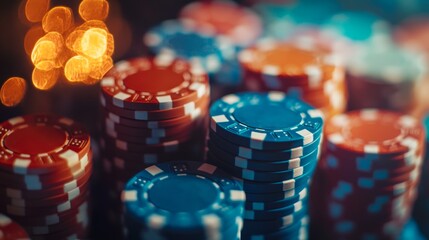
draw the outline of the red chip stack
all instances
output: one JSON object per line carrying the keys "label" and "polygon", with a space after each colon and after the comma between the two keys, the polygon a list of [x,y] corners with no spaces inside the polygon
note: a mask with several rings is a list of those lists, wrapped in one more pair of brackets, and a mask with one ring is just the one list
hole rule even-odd
{"label": "red chip stack", "polygon": [[335,116],[326,123],[325,132],[326,149],[320,163],[320,173],[324,182],[319,184],[320,190],[325,195],[318,202],[324,211],[320,220],[316,223],[323,232],[318,234],[326,239],[397,239],[404,225],[408,220],[416,195],[417,186],[420,178],[420,173],[424,149],[424,129],[420,122],[413,117],[392,112],[372,109],[361,110]]}
{"label": "red chip stack", "polygon": [[90,147],[90,136],[81,126],[69,119],[56,116],[39,114],[13,118],[0,124],[0,211],[6,214],[26,229],[31,239],[81,239],[87,237],[89,180],[92,172],[92,157]]}
{"label": "red chip stack", "polygon": [[329,117],[344,111],[346,103],[346,94],[344,71],[342,67],[335,63],[336,59],[332,56],[315,48],[305,49],[296,44],[288,43],[284,43],[268,40],[260,42],[254,46],[246,49],[240,53],[239,57],[244,73],[243,89],[253,91],[282,91],[290,95],[298,97],[317,108],[323,111],[326,117]]}
{"label": "red chip stack", "polygon": [[17,240],[17,239],[21,240],[25,240],[29,239],[27,232],[18,224],[11,219],[7,216],[3,214],[0,214],[0,239],[5,240]]}
{"label": "red chip stack", "polygon": [[184,60],[173,59],[165,55],[160,55],[155,58],[137,58],[118,62],[114,67],[101,81],[101,103],[103,107],[102,130],[102,139],[101,143],[103,160],[103,183],[108,189],[110,203],[107,207],[110,222],[117,226],[119,218],[121,206],[120,194],[125,183],[133,176],[150,165],[167,161],[176,161],[181,159],[198,160],[203,159],[207,124],[206,117],[208,109],[210,89],[207,74],[199,67],[191,64]]}

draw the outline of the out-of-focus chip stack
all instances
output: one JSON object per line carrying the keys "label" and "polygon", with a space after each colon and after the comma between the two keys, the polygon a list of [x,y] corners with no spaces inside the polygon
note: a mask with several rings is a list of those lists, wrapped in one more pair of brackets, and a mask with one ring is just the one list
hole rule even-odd
{"label": "out-of-focus chip stack", "polygon": [[[241,49],[250,45],[256,42],[263,32],[262,25],[260,18],[257,14],[250,9],[229,1],[213,1],[209,2],[194,2],[189,4],[182,9],[180,14],[180,18],[188,21],[190,20],[195,23],[195,31],[205,34],[211,32],[218,36],[228,39],[237,49]],[[237,91],[240,86],[242,79],[242,71],[236,55],[226,59],[222,63],[220,69],[212,76],[212,99],[217,99],[224,95]]]}
{"label": "out-of-focus chip stack", "polygon": [[109,193],[109,201],[107,213],[114,224],[118,225],[121,204],[120,199],[120,194],[125,183],[138,172],[147,167],[156,163],[181,159],[198,160],[203,158],[204,153],[207,123],[206,124],[210,92],[208,77],[205,71],[201,68],[184,60],[172,58],[168,55],[159,55],[155,58],[138,58],[121,61],[102,79],[100,100],[103,107],[102,126],[102,142],[103,169],[104,175],[102,180]]}
{"label": "out-of-focus chip stack", "polygon": [[0,239],[5,240],[27,240],[31,239],[29,238],[27,233],[22,227],[7,216],[3,214],[0,213]]}
{"label": "out-of-focus chip stack", "polygon": [[92,160],[89,134],[79,125],[70,119],[49,115],[28,115],[10,119],[0,124],[0,183],[0,210],[25,228],[32,239],[82,239],[87,237],[86,233],[88,224],[87,210],[88,206],[89,182],[92,169]]}
{"label": "out-of-focus chip stack", "polygon": [[242,239],[306,239],[308,235],[308,209],[309,183],[318,162],[319,148],[321,143],[323,124],[322,112],[295,98],[290,98],[281,92],[271,92],[265,93],[247,92],[227,95],[215,102],[210,109],[211,120],[208,147],[208,162],[220,167],[242,182],[243,188],[246,193]]}
{"label": "out-of-focus chip stack", "polygon": [[413,95],[415,87],[423,78],[425,74],[427,65],[423,55],[400,47],[395,44],[387,36],[381,35],[375,37],[370,41],[357,46],[357,50],[353,57],[347,62],[347,82],[349,91],[348,108],[350,110],[365,108],[374,108],[387,109],[396,111],[409,112],[413,107]]}
{"label": "out-of-focus chip stack", "polygon": [[309,48],[289,43],[283,43],[270,40],[266,40],[260,42],[254,46],[246,49],[240,53],[239,59],[244,71],[243,89],[253,91],[280,91],[284,92],[288,95],[302,99],[323,112],[327,118],[344,111],[346,104],[346,92],[344,70],[342,66],[336,62],[335,56],[323,53],[317,49]]}
{"label": "out-of-focus chip stack", "polygon": [[419,120],[407,115],[403,115],[393,112],[371,109],[365,109],[335,116],[325,125],[325,141],[327,146],[320,163],[322,184],[318,184],[324,194],[316,203],[322,206],[318,208],[322,212],[319,221],[314,223],[321,231],[316,236],[326,239],[397,239],[410,215],[417,192],[424,149],[424,129]]}
{"label": "out-of-focus chip stack", "polygon": [[417,200],[416,199],[413,215],[423,234],[427,237],[429,236],[429,229],[427,229],[427,223],[429,220],[429,114],[423,120],[423,124],[425,128],[426,132],[425,147],[426,152],[422,169],[421,178]]}
{"label": "out-of-focus chip stack", "polygon": [[169,240],[183,239],[196,240],[239,240],[243,222],[242,216],[245,198],[245,194],[240,183],[217,167],[206,163],[185,161],[156,164],[142,171],[129,180],[122,194],[125,212],[124,216],[125,220],[126,238],[132,240],[160,239]]}
{"label": "out-of-focus chip stack", "polygon": [[[149,48],[150,52],[154,55],[167,55],[173,58],[178,57],[189,61],[193,64],[201,67],[209,74],[212,86],[215,86],[216,75],[221,73],[225,62],[234,61],[236,53],[236,46],[232,43],[230,39],[222,35],[216,35],[212,28],[200,22],[199,24],[188,18],[189,19],[171,20],[165,21],[151,29],[146,33],[143,39],[144,45]],[[215,90],[212,94],[212,100],[216,99],[220,95]],[[239,82],[239,76],[237,75],[237,79],[231,81]]]}

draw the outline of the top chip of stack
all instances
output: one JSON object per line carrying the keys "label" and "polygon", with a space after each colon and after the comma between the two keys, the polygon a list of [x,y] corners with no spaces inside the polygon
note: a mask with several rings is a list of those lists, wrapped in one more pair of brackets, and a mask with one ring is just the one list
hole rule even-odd
{"label": "top chip of stack", "polygon": [[313,46],[301,46],[294,43],[285,43],[267,39],[260,42],[254,46],[246,49],[240,53],[239,59],[244,71],[244,80],[243,85],[244,89],[254,91],[281,91],[293,96],[301,98],[315,107],[323,111],[327,117],[344,111],[346,103],[344,69],[337,61],[335,56],[325,52]]}
{"label": "top chip of stack", "polygon": [[90,136],[81,126],[70,119],[51,115],[38,114],[12,118],[0,124],[0,181],[0,210],[10,216],[24,227],[33,239],[58,239],[72,236],[85,239],[88,221],[86,208],[89,186],[89,181],[92,171],[92,163],[90,147]]}
{"label": "top chip of stack", "polygon": [[370,109],[364,109],[333,117],[326,125],[325,129],[327,149],[320,166],[323,177],[325,181],[323,185],[324,199],[325,218],[322,223],[328,238],[341,238],[371,236],[379,238],[393,238],[397,237],[408,218],[415,199],[416,190],[420,177],[420,173],[424,149],[424,130],[419,121],[413,117],[392,112]]}
{"label": "top chip of stack", "polygon": [[145,169],[129,180],[122,194],[122,199],[125,209],[125,225],[128,239],[222,239],[226,240],[239,239],[242,223],[242,214],[245,195],[239,183],[215,166],[205,163],[185,161],[156,164]]}
{"label": "top chip of stack", "polygon": [[277,92],[261,93],[247,92],[228,95],[215,102],[210,109],[210,139],[208,145],[208,161],[222,168],[227,172],[241,181],[246,194],[246,201],[244,215],[244,227],[241,235],[246,239],[270,239],[301,238],[306,236],[308,220],[307,211],[308,185],[318,161],[318,155],[322,134],[323,122],[322,113],[298,99],[286,97],[285,93]]}

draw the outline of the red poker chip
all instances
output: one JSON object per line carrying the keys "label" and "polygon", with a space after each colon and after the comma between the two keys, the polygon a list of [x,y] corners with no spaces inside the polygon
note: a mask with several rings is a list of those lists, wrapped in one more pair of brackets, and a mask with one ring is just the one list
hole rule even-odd
{"label": "red poker chip", "polygon": [[261,21],[258,15],[249,9],[230,2],[194,2],[186,6],[181,10],[180,17],[185,19],[189,19],[195,22],[195,29],[198,31],[206,31],[208,27],[213,29],[216,33],[228,37],[234,43],[241,46],[245,46],[252,43],[261,35],[263,30]]}
{"label": "red poker chip", "polygon": [[325,126],[326,141],[332,143],[337,147],[353,153],[375,154],[379,155],[390,154],[403,154],[413,149],[416,149],[420,143],[420,139],[424,136],[424,130],[419,121],[410,116],[402,115],[397,113],[372,109],[364,109],[366,110],[354,111],[346,114],[334,116]]}
{"label": "red poker chip", "polygon": [[118,62],[114,67],[101,81],[103,97],[107,106],[114,106],[119,109],[146,110],[165,110],[177,108],[189,103],[194,102],[209,92],[208,85],[208,76],[201,68],[194,66],[183,60],[158,57],[159,58],[137,58],[125,61]]}
{"label": "red poker chip", "polygon": [[64,170],[70,166],[77,163],[84,155],[88,153],[90,146],[90,136],[82,127],[75,123],[70,119],[49,115],[28,115],[26,116],[13,118],[0,124],[0,128],[4,129],[0,133],[0,153],[0,167],[5,170],[21,174],[32,173],[38,174]]}
{"label": "red poker chip", "polygon": [[47,207],[28,208],[22,207],[18,207],[10,205],[0,205],[0,210],[6,212],[8,215],[13,216],[36,216],[59,213],[68,211],[79,206],[84,202],[88,200],[88,194],[84,194],[86,195],[81,195],[74,199],[70,201],[66,201]]}
{"label": "red poker chip", "polygon": [[28,199],[49,197],[57,195],[66,193],[88,182],[92,174],[92,171],[86,171],[86,173],[80,178],[69,181],[49,188],[45,188],[40,190],[24,190],[20,188],[13,187],[6,185],[0,186],[0,196],[6,196],[11,198],[15,198]]}
{"label": "red poker chip", "polygon": [[194,101],[189,102],[184,105],[169,109],[165,110],[131,110],[117,107],[109,103],[104,101],[102,97],[100,99],[101,105],[107,109],[108,111],[120,116],[127,118],[138,120],[150,120],[148,121],[157,120],[165,120],[187,116],[192,115],[196,112],[203,107],[208,105],[209,99],[207,95],[206,95]]}
{"label": "red poker chip", "polygon": [[4,240],[30,239],[26,231],[19,224],[15,222],[7,216],[3,214],[0,214],[0,231],[1,239]]}
{"label": "red poker chip", "polygon": [[0,182],[6,182],[8,186],[22,187],[22,189],[35,190],[40,190],[65,183],[80,178],[92,169],[91,164],[88,160],[87,162],[72,172],[68,171],[64,171],[52,174],[36,175],[16,175],[0,172]]}
{"label": "red poker chip", "polygon": [[174,127],[180,125],[186,124],[195,120],[203,117],[207,112],[202,110],[200,111],[196,111],[194,114],[176,118],[166,120],[152,121],[144,121],[125,118],[110,112],[103,111],[104,119],[108,119],[119,125],[123,126],[143,128],[154,129],[170,127]]}

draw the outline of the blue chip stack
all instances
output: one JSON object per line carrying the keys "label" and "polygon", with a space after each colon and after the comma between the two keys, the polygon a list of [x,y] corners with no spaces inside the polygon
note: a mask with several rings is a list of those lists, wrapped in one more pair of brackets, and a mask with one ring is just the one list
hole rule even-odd
{"label": "blue chip stack", "polygon": [[217,167],[206,163],[185,161],[158,164],[147,168],[128,181],[122,194],[124,209],[125,234],[127,239],[134,239],[167,240],[171,239],[202,240],[207,239],[230,240],[239,239],[243,223],[242,215],[245,199],[245,194],[239,182],[233,179]]}
{"label": "blue chip stack", "polygon": [[208,145],[207,161],[222,168],[242,182],[243,189],[246,193],[242,239],[307,239],[308,215],[308,187],[318,161],[319,150],[322,137],[323,119],[320,111],[295,98],[286,97],[284,93],[278,92],[259,93],[247,92],[228,95],[215,102],[210,109],[210,138]]}

